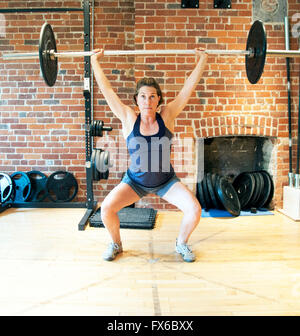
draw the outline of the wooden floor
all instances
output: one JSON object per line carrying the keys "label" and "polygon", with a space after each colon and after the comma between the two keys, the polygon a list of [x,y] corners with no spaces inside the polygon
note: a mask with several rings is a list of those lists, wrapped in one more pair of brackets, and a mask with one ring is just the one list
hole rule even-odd
{"label": "wooden floor", "polygon": [[87,227],[85,231],[78,231],[77,226],[86,209],[8,209],[0,215],[0,315],[133,315],[137,316],[146,315],[154,316],[177,315],[300,315],[300,224],[291,220],[282,214],[276,213],[272,216],[256,216],[232,218],[203,218],[190,240],[191,245],[197,256],[197,261],[193,263],[184,263],[174,251],[174,243],[182,214],[178,212],[160,212],[157,217],[155,229],[151,230],[122,229],[124,251],[123,255],[113,262],[103,262],[101,255],[107,244],[108,238],[105,229]]}

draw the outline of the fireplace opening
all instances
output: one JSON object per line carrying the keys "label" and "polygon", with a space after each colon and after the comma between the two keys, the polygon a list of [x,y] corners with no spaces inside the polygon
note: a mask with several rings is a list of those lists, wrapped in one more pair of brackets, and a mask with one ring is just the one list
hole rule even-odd
{"label": "fireplace opening", "polygon": [[[273,177],[273,167],[276,167],[275,138],[255,136],[226,136],[224,137],[201,138],[197,139],[197,196],[202,207],[206,209],[221,209],[225,207],[228,211],[237,216],[241,210],[251,209],[251,211],[267,207],[270,209],[270,205],[273,197],[274,190]],[[231,197],[232,203],[222,198]],[[226,190],[220,186],[227,182]],[[235,203],[234,198],[239,198],[239,202]],[[224,202],[229,202],[228,208]],[[233,205],[237,206],[236,210]]]}
{"label": "fireplace opening", "polygon": [[276,158],[275,153],[275,143],[276,139],[273,137],[249,136],[220,136],[222,137],[200,138],[197,139],[197,153],[198,157],[197,162],[197,182],[201,181],[205,173],[218,174],[233,179],[242,172],[249,172],[262,170],[266,170],[273,176],[273,167],[277,167],[274,163]]}

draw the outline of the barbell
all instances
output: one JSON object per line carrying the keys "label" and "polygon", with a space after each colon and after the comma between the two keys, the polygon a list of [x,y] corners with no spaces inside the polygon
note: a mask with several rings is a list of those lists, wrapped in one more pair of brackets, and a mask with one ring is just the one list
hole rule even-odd
{"label": "barbell", "polygon": [[[259,20],[255,20],[249,31],[247,39],[246,50],[223,50],[219,49],[215,50],[207,49],[206,54],[241,56],[245,56],[245,64],[247,77],[250,83],[255,84],[259,81],[264,69],[266,54],[275,56],[288,57],[300,57],[300,50],[267,50],[267,41],[265,29],[263,23]],[[71,57],[90,57],[96,53],[91,51],[77,52],[57,52],[56,42],[53,30],[49,23],[44,23],[40,32],[39,49],[39,53],[19,53],[3,54],[2,58],[9,60],[39,58],[41,71],[43,77],[47,85],[51,87],[55,84],[57,78],[58,68],[58,58]],[[147,55],[194,54],[196,50],[177,50],[173,49],[169,50],[165,49],[161,50],[105,50],[104,55],[112,56],[115,55]]]}

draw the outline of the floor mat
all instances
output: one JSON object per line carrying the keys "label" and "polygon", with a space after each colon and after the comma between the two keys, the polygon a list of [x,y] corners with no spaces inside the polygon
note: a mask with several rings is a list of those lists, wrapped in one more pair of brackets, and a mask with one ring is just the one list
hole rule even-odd
{"label": "floor mat", "polygon": [[[205,218],[206,217],[235,217],[228,212],[229,211],[216,209],[204,210],[203,208],[202,212],[201,217]],[[274,215],[272,212],[266,209],[260,209],[255,212],[257,213],[253,213],[249,210],[240,212],[240,216],[255,216],[270,215]]]}
{"label": "floor mat", "polygon": [[[118,214],[120,221],[120,228],[146,229],[152,229],[154,228],[157,211],[152,208],[133,208],[127,207],[129,208],[124,208],[119,211]],[[91,228],[92,227],[104,227],[103,223],[101,219],[101,207],[89,218]]]}

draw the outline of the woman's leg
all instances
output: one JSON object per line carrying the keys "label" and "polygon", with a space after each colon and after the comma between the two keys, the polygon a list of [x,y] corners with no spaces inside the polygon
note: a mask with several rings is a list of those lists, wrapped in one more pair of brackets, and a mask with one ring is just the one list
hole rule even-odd
{"label": "woman's leg", "polygon": [[181,182],[176,182],[166,193],[162,198],[175,206],[182,211],[184,215],[181,224],[179,234],[177,240],[178,244],[186,244],[190,236],[196,227],[200,220],[201,216],[201,207],[198,200],[188,188]]}
{"label": "woman's leg", "polygon": [[121,243],[120,230],[120,222],[117,213],[123,208],[134,203],[140,199],[139,195],[127,184],[122,182],[114,188],[105,198],[101,205],[101,218],[112,239],[113,242],[119,244]]}

